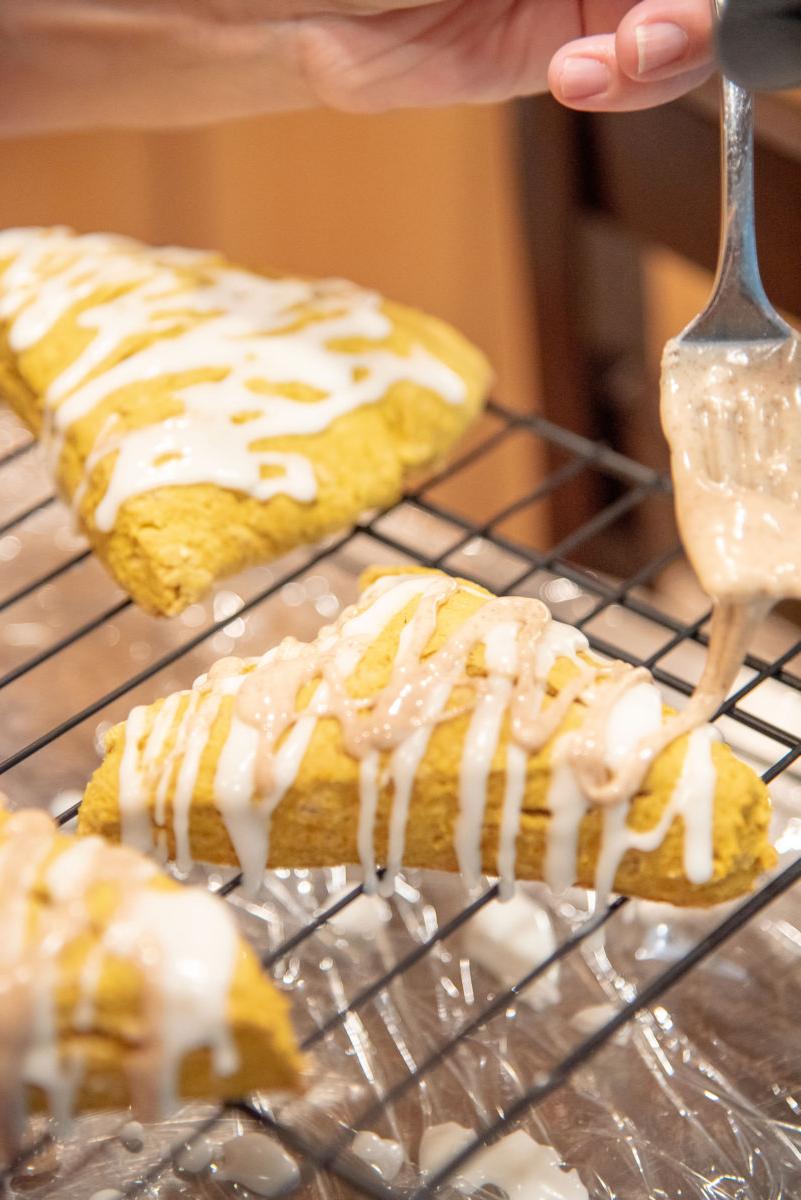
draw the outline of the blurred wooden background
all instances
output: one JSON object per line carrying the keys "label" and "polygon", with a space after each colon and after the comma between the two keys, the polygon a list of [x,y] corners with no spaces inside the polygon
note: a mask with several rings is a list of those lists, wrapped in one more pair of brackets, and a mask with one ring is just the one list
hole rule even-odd
{"label": "blurred wooden background", "polygon": [[[0,179],[0,226],[63,223],[81,230],[113,230],[148,240],[220,249],[244,265],[317,275],[342,275],[450,320],[486,351],[496,368],[498,393],[508,405],[529,407],[536,403],[537,364],[515,173],[513,110],[508,107],[413,111],[361,117],[322,112],[283,115],[199,131],[162,134],[117,132],[5,141]],[[508,477],[470,479],[488,496],[520,495],[542,469],[529,443],[511,449]]]}
{"label": "blurred wooden background", "polygon": [[397,299],[431,310],[456,324],[484,348],[496,365],[503,394],[510,403],[529,403],[534,387],[534,351],[521,256],[521,237],[512,150],[511,109],[463,108],[428,112],[391,113],[368,118],[320,112],[285,115],[201,131],[170,134],[108,133],[5,141],[0,179],[0,225],[65,223],[81,230],[116,230],[149,240],[219,248],[247,266],[272,266],[309,274],[338,274],[379,289]]}

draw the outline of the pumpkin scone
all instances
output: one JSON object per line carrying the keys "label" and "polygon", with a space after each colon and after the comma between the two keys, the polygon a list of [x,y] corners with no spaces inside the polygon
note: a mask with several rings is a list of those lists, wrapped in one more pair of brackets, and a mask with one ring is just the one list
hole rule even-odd
{"label": "pumpkin scone", "polygon": [[483,872],[498,876],[507,895],[515,878],[544,879],[556,889],[578,884],[686,905],[708,905],[745,893],[776,858],[767,840],[770,806],[766,787],[706,725],[678,738],[649,672],[594,657],[583,634],[554,620],[538,599],[494,596],[474,584],[435,571],[375,568],[366,574],[361,599],[307,645],[289,638],[257,659],[222,659],[189,690],[137,709],[108,733],[106,757],[86,789],[79,829],[166,853],[185,868],[194,860],[242,865],[246,887],[257,887],[265,868],[363,863],[368,888],[380,863],[390,883],[401,865],[461,871],[470,884]]}
{"label": "pumpkin scone", "polygon": [[311,280],[243,271],[211,252],[152,247],[114,235],[82,235],[55,228],[0,231],[0,393],[47,446],[60,489],[73,506],[90,543],[118,582],[142,607],[157,614],[175,614],[200,597],[216,579],[349,525],[366,509],[395,502],[410,474],[440,460],[478,413],[491,376],[484,356],[446,324],[339,279]]}
{"label": "pumpkin scone", "polygon": [[224,901],[201,889],[181,887],[131,848],[109,845],[100,838],[79,839],[59,833],[49,816],[36,810],[0,812],[0,1166],[14,1155],[27,1111],[47,1111],[62,1119],[76,1112],[131,1106],[147,1120],[167,1114],[178,1098],[216,1100],[241,1096],[258,1089],[298,1089],[300,1064],[285,1001],[262,972],[257,959],[238,934],[234,918]]}

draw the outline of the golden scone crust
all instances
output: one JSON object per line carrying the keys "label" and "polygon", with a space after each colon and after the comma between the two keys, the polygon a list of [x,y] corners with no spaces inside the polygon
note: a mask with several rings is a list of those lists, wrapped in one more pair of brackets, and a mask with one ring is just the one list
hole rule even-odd
{"label": "golden scone crust", "polygon": [[[90,919],[72,939],[67,939],[58,957],[52,996],[56,1044],[61,1061],[78,1063],[81,1080],[71,1105],[76,1112],[125,1107],[132,1103],[128,1079],[132,1060],[152,1040],[143,977],[135,963],[110,951],[103,954],[100,972],[92,995],[90,1024],[77,1018],[86,985],[85,969],[90,955],[98,949],[108,925],[125,897],[120,887],[100,881],[86,892],[86,904]],[[263,973],[252,949],[239,937],[226,1003],[228,1031],[237,1050],[238,1066],[232,1075],[219,1075],[214,1069],[210,1051],[204,1048],[189,1051],[180,1063],[175,1091],[180,1098],[214,1100],[233,1098],[261,1089],[298,1090],[300,1082],[301,1061],[290,1022],[287,1003]],[[76,846],[76,838],[57,833],[28,894],[29,937],[35,945],[38,929],[46,929],[48,916],[56,902],[48,887],[47,873],[63,854]],[[180,891],[180,885],[156,871],[146,884],[149,889],[170,893]],[[40,1087],[28,1087],[28,1106],[32,1110],[47,1108],[47,1099]],[[0,809],[0,850],[7,841],[10,814]],[[0,1022],[0,1052],[5,1032]]]}
{"label": "golden scone crust", "polygon": [[[706,883],[690,883],[684,872],[684,819],[676,816],[658,848],[648,851],[628,849],[619,864],[613,887],[617,892],[684,905],[710,905],[743,894],[776,859],[767,839],[770,814],[768,792],[762,781],[723,744],[714,744],[713,872]],[[318,720],[296,778],[271,817],[269,867],[313,867],[358,862],[357,834],[360,806],[358,762],[345,748],[339,721],[327,716]],[[457,871],[454,834],[459,811],[459,772],[471,713],[465,712],[435,727],[415,777],[408,817],[403,861],[407,866]],[[233,865],[238,861],[215,797],[215,774],[230,729],[236,698],[226,695],[215,714],[195,779],[189,816],[191,854],[199,861]],[[551,812],[547,806],[556,738],[579,725],[583,711],[574,701],[556,735],[528,758],[517,846],[516,875],[522,879],[543,879]],[[106,757],[88,785],[80,814],[80,830],[120,839],[119,770],[128,735],[123,722],[107,734]],[[689,739],[683,736],[660,753],[629,807],[627,823],[634,830],[652,830],[665,810],[682,771]],[[498,844],[504,801],[509,727],[507,714],[489,774],[481,840],[481,865],[487,874],[498,874]],[[386,684],[408,610],[391,621],[364,654],[349,683],[353,696],[373,696]],[[474,585],[465,585],[440,607],[435,633],[425,650],[432,655],[489,594]],[[603,829],[603,812],[591,805],[579,825],[575,883],[593,887]],[[386,777],[380,791],[374,831],[375,860],[385,863],[394,790]],[[559,657],[550,672],[547,691],[554,697],[576,675],[577,667],[569,658]],[[146,710],[141,733],[142,748],[164,701],[157,701]],[[176,852],[170,799],[162,826],[172,855]],[[486,675],[481,647],[472,650],[467,671]],[[174,728],[178,729],[191,693],[185,693],[176,710]],[[146,793],[140,799],[153,818],[153,795]],[[365,585],[392,571],[367,572]],[[165,762],[175,742],[171,734],[163,749]],[[414,568],[401,568],[402,575],[414,574]]]}
{"label": "golden scone crust", "polygon": [[[480,410],[491,376],[484,356],[447,324],[401,305],[377,301],[375,314],[387,329],[380,337],[332,337],[324,352],[331,356],[384,357],[394,365],[394,380],[376,400],[344,411],[319,431],[256,439],[253,450],[301,457],[312,466],[315,496],[301,499],[281,491],[267,499],[211,481],[151,487],[126,497],[118,507],[111,528],[103,528],[96,515],[116,467],[117,451],[89,458],[110,428],[114,439],[187,412],[183,397],[189,387],[223,380],[227,372],[204,362],[201,344],[193,371],[150,375],[113,391],[61,431],[57,471],[59,486],[75,507],[90,544],[123,588],[144,608],[156,614],[174,615],[203,595],[216,579],[348,526],[365,509],[394,503],[412,473],[430,467],[445,455]],[[95,290],[75,289],[75,299],[33,344],[15,348],[13,313],[0,320],[0,393],[38,436],[60,406],[45,400],[49,390],[91,344],[94,332],[85,323],[98,311],[109,313],[127,301],[133,284],[99,282]],[[259,277],[230,266],[219,257],[198,254],[176,270],[180,290],[174,304],[177,311],[228,271],[262,286],[273,277]],[[262,365],[242,397],[243,420],[269,409],[271,395],[313,406],[322,396],[306,385],[272,381]],[[90,374],[90,381],[140,351],[174,341],[175,330],[193,329],[202,318],[182,312],[173,326],[153,327],[123,340]],[[434,369],[445,369],[460,391],[458,402],[446,402],[434,383],[426,387],[418,378],[403,378],[405,360],[425,356]],[[8,297],[3,284],[16,260],[2,238],[15,236],[14,248],[27,245],[22,235],[41,236],[42,230],[0,232],[0,307]],[[151,255],[153,271],[166,269],[157,251],[120,238],[120,255],[129,254],[135,266]],[[309,284],[309,299],[289,336],[301,339],[315,320],[315,285]],[[62,231],[43,231],[59,238],[59,252],[80,259],[83,241]],[[349,285],[343,302],[357,306],[370,294]],[[44,282],[55,268],[44,258],[39,268]],[[113,238],[102,262],[116,263]]]}

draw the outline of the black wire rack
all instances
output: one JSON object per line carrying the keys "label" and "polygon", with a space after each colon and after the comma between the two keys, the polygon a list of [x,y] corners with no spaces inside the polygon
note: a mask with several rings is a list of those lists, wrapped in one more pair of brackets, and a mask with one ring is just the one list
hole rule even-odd
{"label": "black wire rack", "polygon": [[[477,548],[493,552],[493,567],[474,577],[503,594],[522,590],[531,578],[565,581],[584,597],[583,609],[564,614],[585,631],[597,651],[649,668],[657,681],[675,694],[689,695],[693,682],[671,664],[677,648],[706,646],[708,610],[682,621],[655,600],[651,587],[681,553],[677,540],[632,569],[621,582],[594,567],[593,550],[604,538],[630,537],[632,520],[654,501],[664,506],[666,524],[670,526],[670,487],[665,475],[531,414],[512,411],[493,402],[465,450],[449,466],[411,491],[399,506],[363,520],[351,532],[278,563],[235,604],[200,621],[196,632],[183,627],[143,665],[104,688],[99,678],[95,697],[72,708],[40,731],[7,746],[0,773],[30,787],[33,765],[59,753],[65,739],[107,714],[124,715],[133,694],[201,648],[207,661],[216,656],[206,644],[245,614],[258,612],[271,598],[368,539],[374,560],[390,557],[470,575]],[[207,1133],[226,1113],[237,1113],[269,1129],[303,1160],[307,1173],[325,1172],[380,1200],[427,1200],[481,1148],[497,1139],[512,1123],[556,1091],[640,1010],[648,1007],[801,877],[801,857],[784,867],[639,990],[550,1070],[539,1075],[446,1166],[409,1188],[395,1188],[345,1154],[356,1129],[369,1127],[382,1111],[422,1084],[459,1046],[511,1004],[530,985],[621,913],[628,900],[620,897],[579,924],[546,959],[481,1007],[345,1126],[326,1139],[314,1138],[283,1122],[254,1097],[225,1106],[198,1123],[188,1141]],[[760,735],[776,751],[762,778],[770,783],[801,757],[801,740],[748,702],[767,679],[801,691],[800,641],[792,641],[772,660],[749,655],[747,679],[727,700],[720,713]],[[108,601],[85,618],[81,607],[66,634],[48,634],[45,644],[21,649],[0,679],[0,692],[9,697],[25,679],[41,689],[62,657],[79,644],[106,631],[132,604],[108,585]],[[303,1050],[311,1051],[448,938],[497,895],[497,885],[490,883],[483,893],[327,1015],[303,1041]],[[36,559],[35,568],[0,599],[0,610],[7,622],[87,564],[91,553],[79,540],[67,537]],[[560,505],[560,530],[574,490],[590,473],[607,500],[590,517],[546,549],[536,544],[549,539],[532,515]],[[60,503],[47,490],[15,507],[15,485],[6,504],[12,513],[0,526],[0,550],[26,551],[25,530]],[[357,884],[265,956],[264,968],[274,968],[357,899],[362,890]],[[623,609],[659,635],[652,653],[633,652],[605,635],[604,617]],[[22,429],[16,429],[0,462],[0,480],[39,453]],[[122,1191],[125,1196],[143,1195],[171,1164],[167,1153]],[[495,494],[499,471],[491,462],[517,442],[525,457]],[[234,896],[241,878],[237,874],[215,886],[218,895]],[[67,825],[79,810],[79,800],[60,811],[59,822]],[[537,461],[537,487],[515,485],[515,478],[531,478]],[[467,491],[473,495],[472,512],[456,499]],[[431,533],[442,528],[450,531],[445,545]],[[39,1141],[26,1154],[42,1149]]]}

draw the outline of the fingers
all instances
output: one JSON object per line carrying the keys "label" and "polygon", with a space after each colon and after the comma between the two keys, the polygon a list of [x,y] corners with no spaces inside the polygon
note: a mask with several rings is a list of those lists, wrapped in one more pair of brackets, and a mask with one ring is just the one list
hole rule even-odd
{"label": "fingers", "polygon": [[708,0],[643,0],[624,16],[615,33],[599,34],[568,43],[555,54],[549,67],[548,82],[555,97],[569,107],[592,111],[619,111],[645,108],[674,99],[702,82],[713,70],[712,39],[712,7]]}
{"label": "fingers", "polygon": [[648,84],[678,77],[712,66],[712,4],[707,0],[646,0],[633,8],[621,22],[617,30],[616,43],[617,60],[621,70],[632,81]]}

